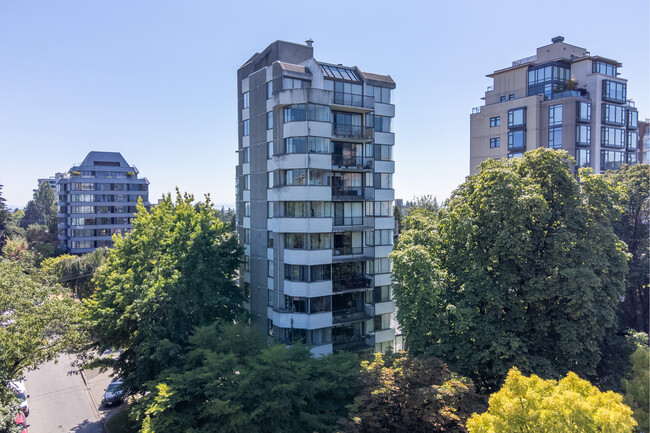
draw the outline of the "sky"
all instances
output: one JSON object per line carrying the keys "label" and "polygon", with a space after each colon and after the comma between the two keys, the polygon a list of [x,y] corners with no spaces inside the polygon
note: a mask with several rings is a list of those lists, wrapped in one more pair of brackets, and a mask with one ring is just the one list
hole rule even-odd
{"label": "sky", "polygon": [[428,193],[443,201],[469,174],[469,124],[471,109],[481,105],[486,87],[493,83],[485,75],[511,65],[511,61],[534,55],[537,47],[549,44],[552,37],[560,35],[569,43],[622,63],[621,76],[628,79],[628,97],[635,100],[640,120],[650,117],[650,9],[648,0],[610,1],[443,1],[329,1],[325,3],[297,1],[110,0],[20,1],[0,0],[0,185],[8,206],[24,208],[39,179],[67,171],[93,150],[118,151],[150,181],[150,198],[153,202],[176,187],[201,199],[209,193],[214,204],[234,204],[237,137],[237,68],[276,39],[297,42],[313,39],[316,60],[359,67],[363,71],[389,75],[397,82],[394,98],[396,109],[394,129],[396,136],[394,185],[396,197],[408,200]]}

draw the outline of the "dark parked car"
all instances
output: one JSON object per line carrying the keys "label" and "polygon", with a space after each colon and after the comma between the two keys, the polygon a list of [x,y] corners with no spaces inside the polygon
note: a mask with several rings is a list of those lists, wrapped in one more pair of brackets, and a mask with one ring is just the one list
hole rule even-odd
{"label": "dark parked car", "polygon": [[104,395],[102,399],[102,405],[109,406],[122,403],[124,398],[124,391],[122,387],[122,383],[121,379],[114,379],[105,390]]}

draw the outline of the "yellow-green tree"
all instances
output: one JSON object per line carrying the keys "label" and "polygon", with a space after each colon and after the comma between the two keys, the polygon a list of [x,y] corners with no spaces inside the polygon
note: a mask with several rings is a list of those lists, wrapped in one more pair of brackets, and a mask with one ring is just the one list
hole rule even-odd
{"label": "yellow-green tree", "polygon": [[626,391],[625,398],[626,403],[630,405],[634,412],[634,417],[638,424],[638,430],[646,432],[650,431],[649,410],[650,400],[649,396],[650,374],[649,370],[650,364],[650,348],[646,347],[638,347],[636,351],[632,354],[632,377],[628,380],[622,381]]}
{"label": "yellow-green tree", "polygon": [[567,376],[559,381],[542,379],[535,375],[527,377],[514,367],[509,373],[502,388],[490,397],[488,411],[482,414],[474,414],[467,422],[469,433],[563,433],[576,432],[587,433],[605,432],[618,433],[631,432],[637,424],[632,416],[632,410],[624,404],[622,395],[610,391],[602,392],[585,380],[581,379],[573,372],[569,372]]}

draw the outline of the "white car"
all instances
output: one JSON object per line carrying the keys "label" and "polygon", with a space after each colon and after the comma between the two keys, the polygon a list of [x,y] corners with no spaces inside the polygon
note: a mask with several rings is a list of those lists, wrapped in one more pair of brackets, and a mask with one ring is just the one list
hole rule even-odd
{"label": "white car", "polygon": [[13,390],[15,394],[18,399],[20,405],[20,409],[27,417],[29,414],[29,408],[27,398],[29,398],[29,394],[28,396],[26,390],[24,383],[21,381],[17,381],[19,382],[13,381],[15,382],[10,382],[10,386]]}

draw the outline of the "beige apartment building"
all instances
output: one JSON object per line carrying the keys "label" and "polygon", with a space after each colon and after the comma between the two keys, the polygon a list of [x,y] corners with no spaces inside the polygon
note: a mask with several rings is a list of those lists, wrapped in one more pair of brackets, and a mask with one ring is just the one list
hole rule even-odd
{"label": "beige apartment building", "polygon": [[591,55],[586,49],[565,43],[563,37],[554,37],[551,44],[537,48],[536,55],[511,62],[512,66],[498,70],[488,75],[493,81],[493,86],[488,87],[484,97],[485,104],[472,110],[470,121],[470,174],[474,173],[481,162],[489,158],[508,158],[521,156],[525,151],[543,147],[565,150],[576,159],[576,167],[592,167],[597,173],[618,168],[623,164],[636,164],[638,160],[638,113],[633,102],[627,98],[627,80],[619,76],[620,62],[600,56]]}

